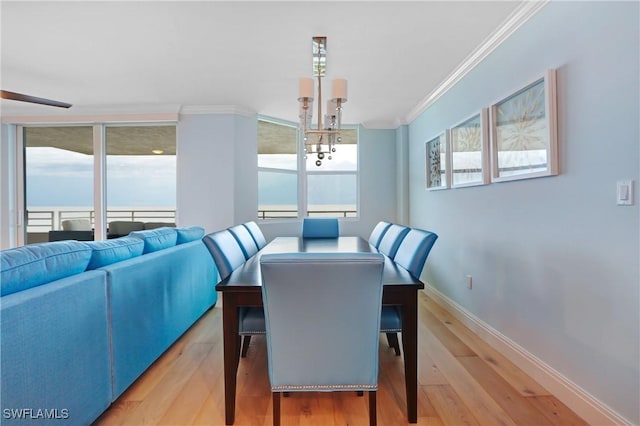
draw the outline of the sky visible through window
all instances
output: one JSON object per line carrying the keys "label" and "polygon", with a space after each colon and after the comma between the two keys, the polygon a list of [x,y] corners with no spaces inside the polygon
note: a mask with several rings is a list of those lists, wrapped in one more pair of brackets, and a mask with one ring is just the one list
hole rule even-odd
{"label": "sky visible through window", "polygon": [[[313,178],[308,180],[308,191],[311,196],[309,202],[315,205],[346,205],[352,207],[356,205],[355,176],[351,175],[334,174],[329,176]],[[263,170],[259,172],[259,205],[264,206],[289,205],[295,205],[297,198],[297,178],[295,174],[278,173]],[[312,172],[357,171],[357,144],[338,146],[331,160],[325,159],[320,167],[315,166],[315,156],[310,155],[307,159],[307,171]],[[295,171],[297,163],[297,154],[258,154],[258,167]]]}
{"label": "sky visible through window", "polygon": [[[27,147],[26,152],[27,206],[32,207],[58,206],[73,207],[93,207],[93,156],[51,147]],[[108,172],[107,197],[109,208],[134,206],[142,206],[175,208],[176,200],[176,157],[172,155],[132,155],[130,156],[108,156],[107,163]]]}

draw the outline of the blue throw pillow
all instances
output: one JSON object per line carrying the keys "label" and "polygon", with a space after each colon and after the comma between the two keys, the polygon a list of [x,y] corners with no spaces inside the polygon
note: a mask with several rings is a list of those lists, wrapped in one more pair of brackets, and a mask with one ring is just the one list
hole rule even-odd
{"label": "blue throw pillow", "polygon": [[177,233],[175,228],[163,227],[152,230],[136,231],[130,233],[128,236],[138,238],[144,241],[144,247],[143,254],[152,252],[175,246],[177,239]]}
{"label": "blue throw pillow", "polygon": [[76,241],[60,241],[54,242],[35,244],[0,251],[0,296],[4,296],[84,272],[90,260],[92,252],[91,248],[84,243]]}
{"label": "blue throw pillow", "polygon": [[197,226],[193,226],[189,227],[181,228],[176,228],[177,236],[177,240],[176,245],[181,244],[201,239],[204,235],[205,230],[201,227]]}
{"label": "blue throw pillow", "polygon": [[94,241],[85,243],[92,248],[92,253],[90,261],[86,270],[91,270],[131,258],[139,256],[143,253],[144,245],[144,241],[138,238],[128,237],[123,237],[105,241]]}

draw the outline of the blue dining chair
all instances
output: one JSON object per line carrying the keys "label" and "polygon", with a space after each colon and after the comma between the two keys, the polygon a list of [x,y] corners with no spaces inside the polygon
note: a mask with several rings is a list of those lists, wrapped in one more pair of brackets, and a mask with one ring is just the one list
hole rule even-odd
{"label": "blue dining chair", "polygon": [[[221,279],[224,279],[245,262],[245,254],[237,240],[229,229],[205,235],[202,240],[211,254],[218,269]],[[265,333],[265,324],[263,308],[259,307],[241,307],[239,314],[239,325],[238,334],[243,338],[241,348],[241,356],[245,358],[250,344],[251,336]]]}
{"label": "blue dining chair", "polygon": [[244,253],[237,240],[229,230],[223,230],[208,234],[203,237],[203,241],[212,256],[218,270],[221,279],[226,278],[234,270],[243,264],[246,259]]}
{"label": "blue dining chair", "polygon": [[393,257],[394,262],[409,271],[414,277],[419,278],[427,258],[434,244],[438,237],[435,233],[417,229],[411,229],[406,235],[400,244],[396,253]]}
{"label": "blue dining chair", "polygon": [[382,276],[384,257],[377,253],[300,253],[296,254],[265,254],[261,258],[262,292],[266,321],[267,354],[269,377],[273,399],[273,424],[280,426],[280,393],[285,392],[314,391],[369,391],[369,425],[376,425],[376,393],[378,385],[379,335],[382,294]]}
{"label": "blue dining chair", "polygon": [[378,247],[382,238],[388,229],[391,225],[391,223],[383,221],[380,221],[374,228],[371,233],[368,242],[376,248]]}
{"label": "blue dining chair", "polygon": [[267,241],[258,225],[253,221],[242,224],[247,228],[254,240],[259,251],[266,245]]}
{"label": "blue dining chair", "polygon": [[258,252],[258,248],[251,234],[247,228],[242,225],[238,225],[228,228],[235,238],[240,246],[246,259],[248,259],[252,256]]}
{"label": "blue dining chair", "polygon": [[[434,244],[438,237],[435,233],[417,229],[410,229],[402,241],[393,259],[396,264],[401,266],[409,272],[414,277],[419,279],[426,260]],[[400,356],[400,350],[397,332],[402,332],[402,311],[399,306],[385,305],[382,310],[381,331],[385,333],[390,347],[394,349],[396,356]]]}
{"label": "blue dining chair", "polygon": [[339,224],[337,218],[303,218],[303,225],[302,234],[303,238],[335,238],[339,237]]}
{"label": "blue dining chair", "polygon": [[408,232],[409,232],[410,228],[401,225],[395,224],[391,224],[386,231],[382,237],[379,244],[378,249],[381,252],[391,258],[393,258],[400,244]]}

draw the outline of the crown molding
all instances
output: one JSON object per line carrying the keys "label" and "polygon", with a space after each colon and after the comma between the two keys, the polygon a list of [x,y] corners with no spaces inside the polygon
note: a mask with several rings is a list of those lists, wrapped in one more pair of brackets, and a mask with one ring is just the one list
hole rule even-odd
{"label": "crown molding", "polygon": [[73,106],[66,110],[35,105],[29,105],[11,108],[3,107],[1,115],[1,122],[15,124],[62,123],[85,123],[108,122],[132,122],[155,121],[177,121],[180,106],[176,104],[167,104],[165,105],[106,105],[102,106],[84,105]]}
{"label": "crown molding", "polygon": [[374,130],[391,130],[396,129],[404,123],[402,121],[396,118],[387,120],[369,120],[361,123],[364,128]]}
{"label": "crown molding", "polygon": [[229,114],[255,118],[256,112],[240,106],[232,105],[184,105],[172,104],[170,105],[131,105],[83,106],[74,106],[68,110],[55,109],[41,106],[29,106],[18,108],[3,108],[1,116],[1,122],[15,124],[62,123],[126,122],[139,121],[178,121],[180,115],[209,114]]}
{"label": "crown molding", "polygon": [[180,110],[180,115],[216,114],[230,114],[248,117],[252,117],[256,115],[256,112],[244,107],[236,105],[184,105]]}
{"label": "crown molding", "polygon": [[413,121],[463,78],[526,22],[552,0],[535,0],[533,1],[526,1],[513,12],[502,25],[486,38],[484,42],[467,57],[441,84],[421,101],[405,118],[403,124],[408,124]]}

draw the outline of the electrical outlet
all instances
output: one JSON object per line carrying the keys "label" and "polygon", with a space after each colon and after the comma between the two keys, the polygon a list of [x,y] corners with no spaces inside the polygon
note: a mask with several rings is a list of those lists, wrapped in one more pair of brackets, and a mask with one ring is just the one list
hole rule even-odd
{"label": "electrical outlet", "polygon": [[468,289],[472,289],[472,276],[470,275],[466,275],[466,284]]}

